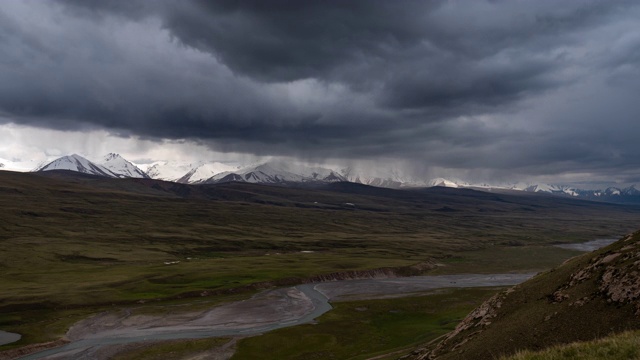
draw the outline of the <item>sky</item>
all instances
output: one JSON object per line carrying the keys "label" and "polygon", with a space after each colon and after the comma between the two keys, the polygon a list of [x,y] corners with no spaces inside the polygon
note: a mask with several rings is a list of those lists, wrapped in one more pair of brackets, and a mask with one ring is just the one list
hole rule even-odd
{"label": "sky", "polygon": [[561,184],[640,183],[640,3],[636,1],[478,0],[441,1],[329,0],[316,1],[276,0],[173,1],[169,0],[4,0],[0,6],[0,159],[10,162],[41,161],[76,152],[92,159],[113,151],[141,165],[158,160],[193,161],[251,161],[273,157],[319,164],[356,164],[362,167],[395,168],[421,177],[453,177],[470,181],[543,181]]}

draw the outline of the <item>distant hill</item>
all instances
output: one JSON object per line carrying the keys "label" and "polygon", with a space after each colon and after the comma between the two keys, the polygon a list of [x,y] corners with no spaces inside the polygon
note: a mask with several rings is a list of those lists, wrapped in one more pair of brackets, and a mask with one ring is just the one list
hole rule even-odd
{"label": "distant hill", "polygon": [[569,260],[559,267],[541,274],[524,283],[496,295],[469,314],[457,327],[440,342],[424,348],[405,358],[418,360],[435,359],[495,359],[501,356],[513,354],[522,349],[539,350],[552,346],[580,341],[587,341],[632,329],[640,329],[640,232],[636,232],[603,249]]}

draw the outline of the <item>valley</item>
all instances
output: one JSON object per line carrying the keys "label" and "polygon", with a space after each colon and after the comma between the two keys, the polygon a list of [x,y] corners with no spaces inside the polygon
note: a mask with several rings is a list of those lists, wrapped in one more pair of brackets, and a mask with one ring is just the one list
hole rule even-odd
{"label": "valley", "polygon": [[[191,185],[140,178],[113,179],[62,171],[38,173],[0,172],[0,208],[2,213],[0,262],[4,275],[1,280],[4,291],[0,300],[0,329],[23,335],[18,342],[0,346],[0,352],[63,338],[72,325],[97,313],[134,307],[157,314],[177,305],[188,312],[246,299],[263,290],[329,280],[375,278],[382,274],[397,276],[467,274],[536,273],[557,265],[580,252],[553,245],[612,237],[632,231],[640,215],[640,208],[533,194],[498,194],[465,189],[434,188],[405,190],[386,189],[344,182],[288,187],[238,183]],[[382,301],[390,312],[394,309],[394,299],[367,300],[351,296],[332,303]],[[431,296],[411,297],[431,290],[424,289],[409,293],[411,301],[430,303]],[[417,344],[417,339],[378,349],[376,353]],[[462,315],[483,299],[460,303]],[[444,334],[454,323],[439,324],[437,334]],[[236,357],[243,353],[246,341],[240,341]],[[415,336],[425,330],[423,326],[411,327]]]}
{"label": "valley", "polygon": [[66,335],[70,343],[61,347],[27,356],[22,359],[61,359],[71,357],[101,358],[99,354],[109,350],[105,348],[120,348],[126,344],[184,339],[194,339],[216,337],[246,337],[312,322],[333,308],[329,302],[343,302],[347,299],[375,299],[405,297],[431,291],[455,288],[498,287],[517,284],[529,278],[534,274],[489,274],[485,275],[450,275],[380,279],[332,281],[264,291],[246,300],[232,302],[203,311],[187,313],[175,309],[164,314],[146,314],[135,307],[102,313],[74,324]]}

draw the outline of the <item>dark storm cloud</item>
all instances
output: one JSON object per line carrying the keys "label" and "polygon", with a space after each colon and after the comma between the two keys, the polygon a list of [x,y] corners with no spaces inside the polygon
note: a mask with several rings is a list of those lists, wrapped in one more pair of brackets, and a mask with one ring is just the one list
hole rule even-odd
{"label": "dark storm cloud", "polygon": [[196,140],[221,150],[265,154],[297,154],[307,157],[374,157],[383,154],[451,168],[514,169],[521,173],[611,170],[640,163],[631,156],[636,148],[625,131],[609,130],[632,127],[639,110],[633,95],[638,93],[640,41],[637,3],[624,1],[400,1],[196,1],[102,1],[62,0],[55,2],[12,2],[0,11],[0,115],[15,122],[59,129],[102,128],[125,135]]}

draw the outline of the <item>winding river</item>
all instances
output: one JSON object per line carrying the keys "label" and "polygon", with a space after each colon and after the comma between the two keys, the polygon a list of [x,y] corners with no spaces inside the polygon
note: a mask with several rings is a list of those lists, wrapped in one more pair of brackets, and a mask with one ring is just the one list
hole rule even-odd
{"label": "winding river", "polygon": [[259,334],[280,328],[309,323],[332,308],[329,301],[353,298],[377,298],[412,294],[442,288],[505,286],[517,284],[526,280],[535,274],[475,274],[428,276],[358,280],[349,280],[299,285],[294,287],[269,290],[258,294],[247,300],[230,303],[199,312],[175,314],[160,316],[136,315],[127,310],[99,314],[75,324],[67,333],[70,343],[64,346],[28,355],[20,359],[96,359],[101,349],[113,346],[140,342]]}

